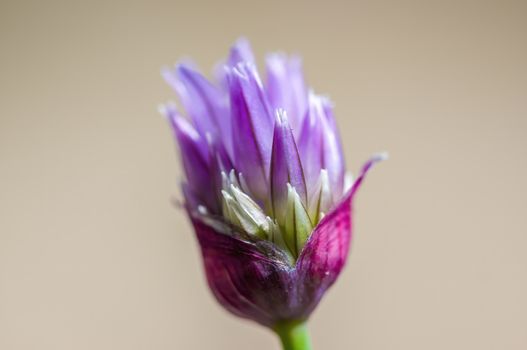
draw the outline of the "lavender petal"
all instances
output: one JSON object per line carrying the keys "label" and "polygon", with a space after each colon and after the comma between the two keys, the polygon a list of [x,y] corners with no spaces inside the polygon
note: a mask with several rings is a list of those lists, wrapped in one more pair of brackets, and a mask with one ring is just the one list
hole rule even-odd
{"label": "lavender petal", "polygon": [[283,54],[273,54],[268,56],[266,61],[267,77],[266,91],[268,95],[272,107],[276,109],[280,108],[285,109],[289,118],[291,126],[296,136],[298,135],[308,107],[307,92],[302,69],[302,62],[300,58],[296,56],[289,57]]}
{"label": "lavender petal", "polygon": [[272,157],[271,164],[271,199],[274,217],[283,225],[287,209],[288,183],[295,189],[305,206],[307,202],[307,190],[300,158],[291,128],[290,128],[287,117],[284,110],[277,110],[276,114],[273,141]]}
{"label": "lavender petal", "polygon": [[273,129],[269,106],[266,98],[262,90],[261,83],[254,68],[246,65],[240,65],[235,69],[231,70],[228,75],[230,94],[232,118],[233,158],[235,168],[242,173],[253,195],[259,200],[263,200],[266,196],[268,188],[267,184],[270,164]]}

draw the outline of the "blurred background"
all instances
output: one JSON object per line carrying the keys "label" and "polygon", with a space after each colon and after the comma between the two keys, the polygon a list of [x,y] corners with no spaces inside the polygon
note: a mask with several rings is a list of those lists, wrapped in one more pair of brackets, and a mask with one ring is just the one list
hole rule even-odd
{"label": "blurred background", "polygon": [[308,83],[334,99],[349,168],[355,172],[370,154],[387,149],[392,157],[373,171],[357,197],[355,241],[347,269],[316,311],[310,323],[315,349],[498,349],[519,350],[527,348],[527,42],[527,3],[523,1],[224,1],[0,1],[0,350],[177,349],[279,349],[278,341],[268,330],[229,315],[215,303],[206,286],[198,248],[186,217],[171,205],[171,198],[179,196],[178,183],[181,174],[170,130],[156,109],[159,103],[175,97],[160,77],[160,67],[191,55],[207,74],[239,36],[248,36],[261,63],[266,52],[280,50],[303,55]]}

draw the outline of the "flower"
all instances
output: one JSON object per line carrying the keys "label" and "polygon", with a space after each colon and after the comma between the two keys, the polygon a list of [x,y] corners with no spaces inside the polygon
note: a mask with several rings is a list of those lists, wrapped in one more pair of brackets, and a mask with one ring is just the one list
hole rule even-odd
{"label": "flower", "polygon": [[300,322],[307,319],[329,287],[335,282],[347,259],[351,238],[351,214],[352,200],[364,177],[373,164],[382,159],[382,155],[375,156],[365,164],[355,181],[346,175],[344,159],[331,101],[308,90],[305,84],[300,59],[280,54],[270,55],[267,59],[267,80],[263,85],[256,69],[252,52],[247,41],[241,39],[233,47],[227,60],[216,73],[216,83],[209,82],[192,64],[184,63],[163,70],[163,76],[176,92],[186,113],[184,118],[173,104],[163,105],[162,111],[170,121],[179,147],[185,178],[182,184],[185,206],[196,233],[202,252],[208,284],[217,300],[232,313],[272,328],[283,322]]}

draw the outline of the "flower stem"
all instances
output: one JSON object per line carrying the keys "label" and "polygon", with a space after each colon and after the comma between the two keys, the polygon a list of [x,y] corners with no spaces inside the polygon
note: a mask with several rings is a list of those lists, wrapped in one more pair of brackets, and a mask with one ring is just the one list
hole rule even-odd
{"label": "flower stem", "polygon": [[277,324],[274,328],[274,330],[280,338],[283,346],[283,350],[312,350],[311,342],[310,338],[305,322],[284,322]]}

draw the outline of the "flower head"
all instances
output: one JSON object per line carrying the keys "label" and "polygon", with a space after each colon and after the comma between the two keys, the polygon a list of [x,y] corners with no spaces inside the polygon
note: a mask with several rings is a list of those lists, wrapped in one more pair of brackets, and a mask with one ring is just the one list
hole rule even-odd
{"label": "flower head", "polygon": [[221,70],[217,71],[217,83],[210,82],[191,65],[181,64],[163,71],[164,78],[175,90],[186,113],[184,117],[173,104],[163,105],[163,112],[170,120],[179,147],[185,178],[182,187],[186,207],[201,246],[208,283],[219,302],[233,313],[271,327],[279,322],[306,319],[329,287],[335,281],[346,261],[351,238],[351,200],[366,173],[383,156],[375,156],[365,165],[355,181],[346,176],[344,158],[331,102],[325,97],[314,94],[305,87],[300,58],[276,53],[267,58],[267,76],[265,84],[260,79],[249,44],[243,38],[235,44]]}

